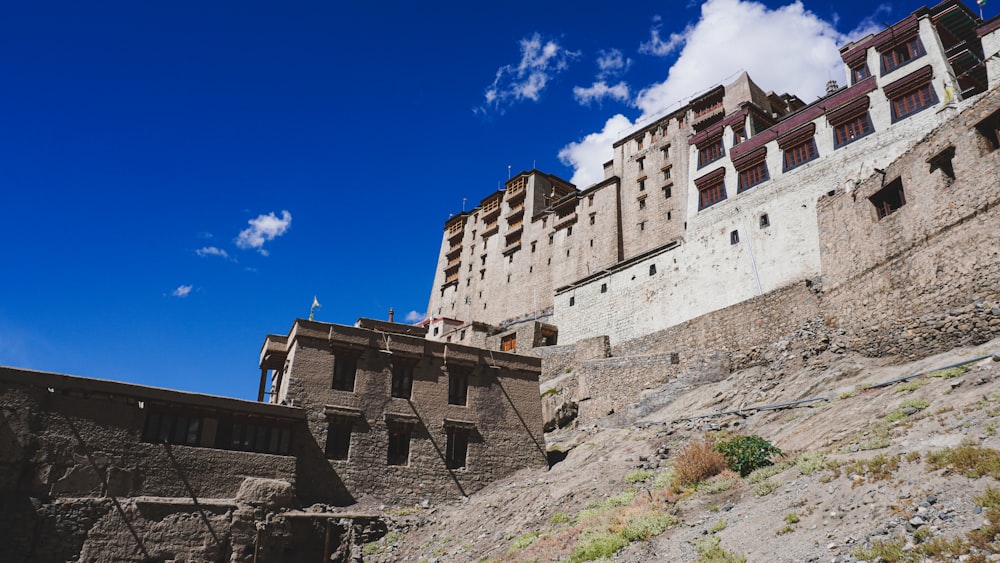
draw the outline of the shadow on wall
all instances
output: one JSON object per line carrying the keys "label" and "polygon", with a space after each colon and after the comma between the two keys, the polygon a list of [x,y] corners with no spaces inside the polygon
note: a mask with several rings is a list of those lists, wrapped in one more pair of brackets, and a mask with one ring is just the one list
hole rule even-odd
{"label": "shadow on wall", "polygon": [[304,424],[296,426],[293,436],[295,446],[296,468],[296,493],[303,505],[323,503],[339,506],[346,506],[354,504],[356,500],[346,487],[312,434]]}

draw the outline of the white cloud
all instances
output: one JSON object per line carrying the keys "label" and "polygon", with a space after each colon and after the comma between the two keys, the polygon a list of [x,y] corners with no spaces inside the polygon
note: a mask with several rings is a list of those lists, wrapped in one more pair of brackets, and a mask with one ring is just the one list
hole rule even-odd
{"label": "white cloud", "polygon": [[661,38],[660,34],[662,27],[662,19],[659,15],[654,18],[654,24],[650,30],[650,40],[640,44],[638,51],[642,54],[646,54],[656,56],[667,56],[683,44],[686,34],[691,30],[690,26],[681,33],[672,33],[666,41]]}
{"label": "white cloud", "polygon": [[610,147],[632,123],[624,115],[618,114],[607,120],[602,131],[590,134],[579,141],[573,142],[561,149],[557,156],[564,165],[573,167],[575,171],[570,181],[581,189],[599,181],[603,178],[603,164],[612,158]]}
{"label": "white cloud", "polygon": [[263,247],[264,243],[284,234],[290,226],[292,218],[288,210],[283,210],[281,218],[277,217],[274,212],[264,215],[260,215],[256,218],[248,221],[250,227],[240,232],[235,242],[240,249],[255,249],[261,254],[265,256],[269,253]]}
{"label": "white cloud", "polygon": [[183,298],[188,296],[192,290],[192,285],[181,285],[175,289],[171,294],[175,297]]}
{"label": "white cloud", "polygon": [[[694,96],[745,71],[765,91],[788,92],[799,96],[807,103],[824,94],[826,82],[832,78],[843,83],[844,74],[838,46],[878,30],[875,17],[888,9],[885,4],[877,5],[872,15],[847,34],[836,31],[835,25],[806,10],[799,0],[773,10],[754,0],[707,0],[703,3],[699,20],[664,41],[661,36],[661,20],[655,19],[650,41],[640,44],[640,52],[656,55],[666,55],[680,50],[664,81],[640,89],[632,103],[643,112],[636,122],[667,109],[680,107]],[[575,168],[573,182],[582,187],[603,179],[602,163],[612,158],[612,143],[619,139],[629,120],[618,114],[609,120],[602,131],[588,135],[583,140],[568,144],[559,153],[560,161]]]}
{"label": "white cloud", "polygon": [[212,256],[217,256],[228,259],[229,255],[226,251],[213,246],[205,247],[195,250],[196,254],[201,257]]}
{"label": "white cloud", "polygon": [[535,33],[520,40],[521,59],[517,65],[504,65],[497,70],[495,79],[484,94],[486,102],[485,106],[475,109],[479,113],[492,109],[501,109],[516,102],[527,100],[538,101],[542,91],[553,77],[568,68],[570,62],[579,56],[578,52],[568,51],[554,40],[543,40],[539,33]]}
{"label": "white cloud", "polygon": [[596,61],[599,69],[597,79],[602,81],[609,78],[614,78],[620,76],[626,72],[631,65],[632,61],[624,57],[621,51],[617,49],[599,51]]}
{"label": "white cloud", "polygon": [[620,102],[629,102],[629,89],[625,82],[620,82],[613,86],[609,86],[603,81],[593,82],[591,87],[574,87],[573,91],[574,97],[578,103],[589,106],[593,102],[599,102],[605,98],[608,97]]}
{"label": "white cloud", "polygon": [[405,320],[410,323],[419,323],[425,319],[425,315],[415,310],[412,310],[405,315]]}
{"label": "white cloud", "polygon": [[823,94],[826,82],[832,78],[843,83],[843,71],[838,45],[845,43],[862,31],[846,34],[839,33],[832,24],[807,11],[799,1],[772,10],[758,2],[747,0],[708,0],[702,5],[701,18],[676,38],[668,42],[674,49],[683,45],[676,61],[669,70],[667,79],[640,91],[635,102],[645,115],[656,113],[671,105],[686,101],[693,96],[744,70],[766,91],[787,92],[795,94],[808,102]]}

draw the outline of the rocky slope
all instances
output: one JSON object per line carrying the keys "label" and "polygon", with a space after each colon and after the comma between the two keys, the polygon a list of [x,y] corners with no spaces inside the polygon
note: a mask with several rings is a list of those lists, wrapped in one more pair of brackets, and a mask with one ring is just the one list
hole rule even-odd
{"label": "rocky slope", "polygon": [[[956,369],[935,372],[941,367],[1000,352],[1000,339],[980,346],[961,349],[901,365],[839,351],[824,351],[779,376],[762,365],[739,372],[722,381],[686,390],[625,427],[596,424],[550,432],[546,440],[556,462],[548,471],[522,471],[470,497],[451,504],[384,507],[391,520],[388,536],[365,547],[366,561],[525,561],[582,560],[611,551],[615,561],[839,561],[878,560],[1000,560],[991,550],[965,546],[948,551],[943,540],[964,539],[967,533],[989,525],[981,496],[988,487],[998,487],[995,476],[970,477],[940,452],[986,453],[1000,447],[1000,362],[988,357]],[[672,470],[686,460],[686,448],[694,440],[757,434],[781,448],[786,455],[777,465],[744,478],[728,471],[692,486],[670,486]],[[783,403],[805,399],[821,399],[793,407],[716,416],[710,414],[759,405]],[[920,372],[932,373],[884,387],[869,386]],[[1000,458],[989,462],[1000,475]]]}

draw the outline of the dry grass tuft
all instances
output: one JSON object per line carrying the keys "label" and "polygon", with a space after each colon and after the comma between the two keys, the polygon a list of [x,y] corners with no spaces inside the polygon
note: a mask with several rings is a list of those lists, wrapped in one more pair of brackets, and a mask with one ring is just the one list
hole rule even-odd
{"label": "dry grass tuft", "polygon": [[685,450],[677,455],[673,471],[675,484],[683,486],[695,484],[719,474],[728,468],[725,457],[713,449],[712,445],[703,440],[697,440],[689,443]]}

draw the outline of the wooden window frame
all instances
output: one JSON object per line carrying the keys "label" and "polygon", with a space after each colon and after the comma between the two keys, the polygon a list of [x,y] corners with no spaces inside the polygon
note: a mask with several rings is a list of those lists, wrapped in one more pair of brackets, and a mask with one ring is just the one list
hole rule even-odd
{"label": "wooden window frame", "polygon": [[327,438],[325,452],[327,459],[343,461],[349,460],[351,440],[354,426],[354,420],[348,417],[331,416],[328,420]]}
{"label": "wooden window frame", "polygon": [[845,146],[873,133],[874,127],[869,112],[866,112],[850,119],[834,127],[834,148],[837,149]]}
{"label": "wooden window frame", "polygon": [[341,353],[335,354],[334,363],[334,371],[331,386],[333,390],[349,392],[354,392],[356,385],[357,363],[358,357]]}
{"label": "wooden window frame", "polygon": [[469,438],[471,433],[469,429],[453,426],[446,426],[446,465],[449,470],[462,469],[467,468]]}
{"label": "wooden window frame", "polygon": [[458,371],[453,369],[449,372],[448,401],[448,405],[467,406],[468,402],[469,375],[463,371]]}
{"label": "wooden window frame", "polygon": [[909,90],[894,97],[890,100],[892,116],[892,122],[895,123],[936,105],[939,101],[931,80],[919,86]]}
{"label": "wooden window frame", "polygon": [[392,368],[391,391],[391,397],[395,398],[408,399],[412,398],[412,393],[415,365],[410,362],[394,364]]}
{"label": "wooden window frame", "polygon": [[896,70],[918,59],[927,53],[918,35],[903,42],[901,42],[889,48],[886,48],[880,52],[880,56],[883,76]]}
{"label": "wooden window frame", "polygon": [[745,191],[770,179],[766,161],[762,161],[754,165],[748,167],[739,171],[738,176],[738,193]]}
{"label": "wooden window frame", "polygon": [[387,450],[387,465],[398,466],[409,466],[410,444],[412,433],[412,425],[408,423],[398,422],[387,422],[388,445]]}
{"label": "wooden window frame", "polygon": [[721,135],[718,139],[703,146],[698,148],[698,167],[699,169],[719,160],[725,156],[725,149]]}
{"label": "wooden window frame", "polygon": [[877,192],[868,198],[874,207],[876,212],[876,219],[880,220],[897,211],[907,204],[901,178],[897,178],[890,182]]}
{"label": "wooden window frame", "polygon": [[783,170],[787,172],[818,158],[818,152],[814,136],[807,139],[794,145],[790,146],[783,150],[783,161],[784,165]]}

